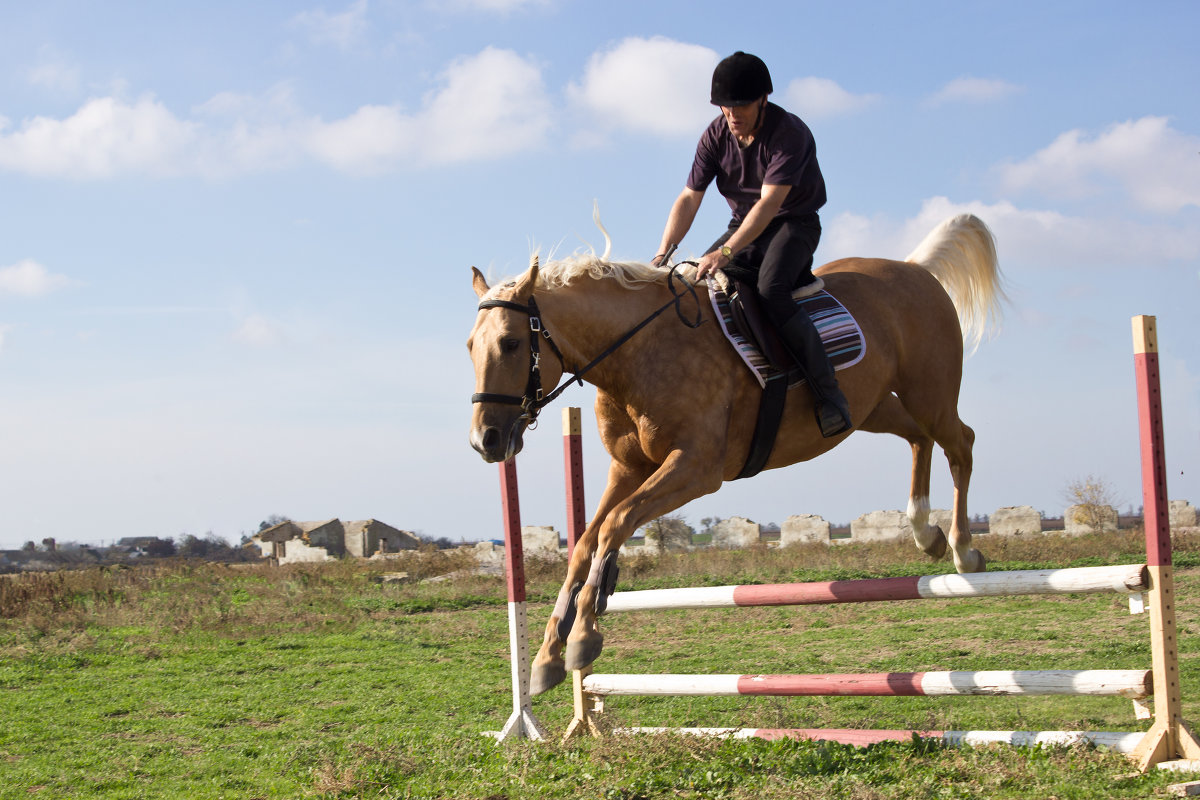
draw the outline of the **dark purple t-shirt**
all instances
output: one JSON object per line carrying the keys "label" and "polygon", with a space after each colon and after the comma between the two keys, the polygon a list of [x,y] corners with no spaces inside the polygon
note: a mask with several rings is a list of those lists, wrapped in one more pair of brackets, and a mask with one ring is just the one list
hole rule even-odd
{"label": "dark purple t-shirt", "polygon": [[746,148],[740,147],[722,115],[717,117],[702,134],[686,185],[693,190],[704,191],[715,178],[719,193],[727,199],[736,221],[740,222],[760,198],[763,184],[792,186],[776,217],[802,217],[816,212],[827,202],[825,184],[818,164],[814,137],[805,123],[797,116],[772,103],[767,103],[763,123],[753,142]]}

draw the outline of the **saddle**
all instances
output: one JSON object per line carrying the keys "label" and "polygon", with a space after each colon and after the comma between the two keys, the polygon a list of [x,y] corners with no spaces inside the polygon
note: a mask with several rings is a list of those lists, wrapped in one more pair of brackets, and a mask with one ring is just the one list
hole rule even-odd
{"label": "saddle", "polygon": [[[728,299],[732,323],[735,330],[764,357],[772,370],[779,373],[790,374],[799,366],[791,353],[786,347],[774,324],[768,319],[755,286],[755,273],[751,270],[731,265],[715,273],[717,282]],[[797,300],[815,295],[824,290],[824,281],[818,277],[812,282],[794,291],[792,297]]]}
{"label": "saddle", "polygon": [[[785,374],[790,387],[803,382],[803,378],[779,336],[761,308],[750,271],[725,268],[709,278],[710,298],[717,320],[727,340],[763,387],[776,374]],[[828,357],[837,371],[857,364],[865,356],[865,341],[858,323],[846,308],[824,288],[824,282],[818,278],[813,282],[793,292],[797,305],[806,312],[819,332]],[[732,276],[721,273],[732,271]]]}
{"label": "saddle", "polygon": [[[756,289],[754,271],[731,266],[717,271],[710,280],[710,295],[717,318],[728,340],[757,378],[763,389],[749,455],[737,479],[751,477],[762,470],[770,456],[782,417],[788,389],[804,382],[804,374],[761,307]],[[865,345],[861,330],[851,314],[838,300],[824,290],[824,282],[818,278],[813,282],[793,292],[793,297],[817,327],[827,354],[836,370],[857,364],[864,357]]]}

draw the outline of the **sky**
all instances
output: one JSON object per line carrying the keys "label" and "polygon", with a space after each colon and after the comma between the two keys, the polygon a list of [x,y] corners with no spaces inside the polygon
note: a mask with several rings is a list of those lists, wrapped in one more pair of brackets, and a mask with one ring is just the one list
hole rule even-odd
{"label": "sky", "polygon": [[[305,520],[373,518],[433,538],[472,541],[502,536],[498,470],[468,447],[473,370],[464,344],[476,314],[470,266],[496,279],[523,271],[532,251],[565,254],[605,244],[590,219],[596,203],[618,259],[650,259],[713,107],[707,101],[712,67],[735,49],[761,55],[774,75],[774,101],[807,120],[829,190],[817,263],[853,255],[903,258],[939,220],[969,210],[993,228],[1010,298],[1000,332],[966,361],[959,413],[977,431],[970,514],[1023,504],[1059,517],[1069,484],[1091,475],[1103,481],[1121,510],[1142,505],[1131,317],[1158,317],[1169,497],[1200,503],[1200,48],[1200,6],[1193,2],[759,2],[754,4],[551,0],[391,0],[169,3],[51,0],[0,6],[0,549],[46,538],[103,544],[124,536],[218,536],[234,542],[273,515]],[[905,441],[860,432],[822,458],[729,484],[679,511],[695,527],[706,517],[744,516],[764,524],[811,512],[840,525],[871,511],[906,507],[911,458]],[[595,432],[592,389],[574,387],[546,411],[518,459],[522,522],[565,529],[560,407],[583,407],[587,507],[601,496],[607,460]],[[727,206],[711,191],[680,254],[696,256],[727,223]],[[936,455],[932,507],[951,505],[950,472]]]}

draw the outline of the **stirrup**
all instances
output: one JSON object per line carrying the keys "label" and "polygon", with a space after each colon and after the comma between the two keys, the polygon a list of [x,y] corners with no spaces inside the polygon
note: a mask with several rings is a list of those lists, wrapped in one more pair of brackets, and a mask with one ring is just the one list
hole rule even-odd
{"label": "stirrup", "polygon": [[848,411],[832,400],[826,399],[818,399],[815,409],[815,414],[819,428],[824,438],[830,438],[850,430],[853,426],[849,416]]}

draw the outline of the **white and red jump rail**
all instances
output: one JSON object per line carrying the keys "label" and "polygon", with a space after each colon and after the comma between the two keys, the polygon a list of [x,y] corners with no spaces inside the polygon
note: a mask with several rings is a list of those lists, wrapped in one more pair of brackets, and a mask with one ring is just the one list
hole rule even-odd
{"label": "white and red jump rail", "polygon": [[[575,715],[566,736],[586,731],[600,736],[607,730],[602,718],[605,697],[612,695],[923,696],[958,695],[1117,695],[1139,700],[1153,694],[1156,720],[1148,732],[1024,731],[915,731],[840,729],[652,728],[618,729],[620,733],[670,731],[740,737],[823,739],[861,745],[881,741],[910,739],[914,734],[958,744],[1005,742],[1017,745],[1087,741],[1129,754],[1142,769],[1179,759],[1200,759],[1200,745],[1182,718],[1172,569],[1155,318],[1141,315],[1132,319],[1142,458],[1147,564],[787,584],[710,587],[623,592],[610,597],[607,612],[848,603],[947,598],[1111,592],[1130,594],[1131,601],[1149,596],[1152,670],[971,671],[796,675],[719,674],[713,675],[574,674]],[[528,715],[528,651],[514,645],[514,705],[518,694],[518,659],[524,670],[522,714]],[[567,443],[568,498],[581,481]],[[513,596],[512,550],[520,551],[519,523],[510,537],[510,602]],[[571,520],[582,519],[575,505]]]}

